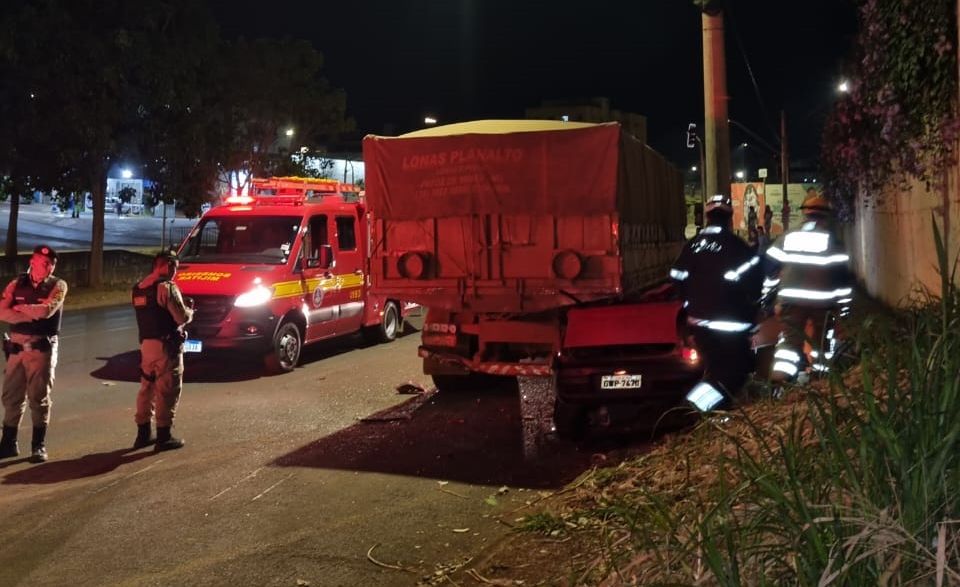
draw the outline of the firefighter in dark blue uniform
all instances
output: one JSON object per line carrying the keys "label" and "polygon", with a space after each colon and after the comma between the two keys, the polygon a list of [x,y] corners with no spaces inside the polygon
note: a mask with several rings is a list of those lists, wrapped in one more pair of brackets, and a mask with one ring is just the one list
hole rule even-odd
{"label": "firefighter in dark blue uniform", "polygon": [[[176,449],[184,446],[184,440],[172,436],[171,429],[182,390],[184,325],[192,319],[193,311],[188,308],[178,287],[172,280],[178,267],[178,259],[174,251],[165,251],[155,257],[152,272],[132,288],[132,302],[135,310],[141,344],[141,386],[138,393],[135,421],[139,430],[132,448],[137,449],[154,444],[157,451]],[[151,434],[151,421],[155,415],[157,434],[155,440]]]}
{"label": "firefighter in dark blue uniform", "polygon": [[705,377],[687,394],[687,399],[702,412],[731,407],[733,398],[743,387],[754,367],[754,358],[751,347],[751,336],[755,329],[763,277],[759,257],[753,249],[732,231],[732,208],[729,196],[717,195],[709,200],[706,207],[707,226],[685,246],[670,272],[684,303],[687,325],[705,365]]}
{"label": "firefighter in dark blue uniform", "polygon": [[53,248],[42,245],[35,248],[30,260],[28,272],[11,281],[4,290],[0,302],[0,320],[10,324],[10,335],[4,338],[3,348],[6,359],[2,397],[4,408],[3,431],[0,440],[0,459],[19,455],[17,433],[27,402],[30,406],[33,429],[30,461],[36,463],[45,462],[48,458],[45,440],[52,402],[51,398],[58,356],[58,336],[61,325],[62,308],[67,291],[67,283],[53,275],[58,256]]}
{"label": "firefighter in dark blue uniform", "polygon": [[767,250],[769,274],[763,286],[776,295],[776,307],[783,328],[775,351],[771,377],[775,384],[790,381],[808,369],[822,373],[827,371],[836,347],[836,338],[830,317],[841,317],[847,315],[852,298],[852,278],[849,268],[849,256],[830,226],[832,211],[829,201],[821,195],[812,194],[800,206],[806,218],[800,228],[785,234]]}

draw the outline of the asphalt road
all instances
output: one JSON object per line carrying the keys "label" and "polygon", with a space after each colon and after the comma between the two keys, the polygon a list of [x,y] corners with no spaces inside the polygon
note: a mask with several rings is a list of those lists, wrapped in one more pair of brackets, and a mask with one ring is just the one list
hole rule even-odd
{"label": "asphalt road", "polygon": [[[558,489],[589,468],[594,449],[564,446],[535,464],[522,459],[517,391],[509,385],[476,393],[400,395],[395,386],[409,381],[429,388],[416,357],[417,336],[413,327],[398,342],[370,347],[351,337],[307,348],[304,366],[289,374],[265,377],[258,362],[242,356],[203,357],[187,364],[186,385],[174,431],[188,442],[183,450],[161,453],[129,450],[135,434],[133,411],[138,382],[138,356],[133,312],[126,306],[66,313],[48,445],[52,461],[35,466],[20,458],[0,461],[0,585],[412,585],[441,565],[459,564],[509,532],[509,526],[543,490]],[[29,448],[29,414],[20,431],[21,451]]]}

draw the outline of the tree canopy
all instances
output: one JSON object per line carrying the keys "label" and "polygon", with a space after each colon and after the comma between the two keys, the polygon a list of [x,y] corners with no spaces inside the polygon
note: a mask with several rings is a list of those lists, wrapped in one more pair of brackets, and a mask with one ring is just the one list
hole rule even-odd
{"label": "tree canopy", "polygon": [[[297,166],[289,155],[352,126],[345,114],[345,95],[322,78],[322,56],[306,42],[285,40],[224,41],[204,4],[191,0],[5,0],[0,22],[0,99],[0,176],[6,177],[10,193],[34,189],[91,192],[94,206],[90,272],[91,285],[98,285],[101,277],[106,179],[110,167],[120,162],[135,161],[154,185],[152,196],[194,215],[210,197],[219,174],[233,169],[261,175]],[[16,209],[12,206],[7,255],[16,251]]]}

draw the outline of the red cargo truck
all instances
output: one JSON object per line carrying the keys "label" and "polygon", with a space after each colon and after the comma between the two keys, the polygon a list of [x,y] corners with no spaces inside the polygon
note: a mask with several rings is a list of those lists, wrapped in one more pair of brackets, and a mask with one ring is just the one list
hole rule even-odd
{"label": "red cargo truck", "polygon": [[525,383],[547,391],[539,406],[524,407],[525,420],[548,420],[556,405],[556,424],[561,434],[576,432],[590,412],[603,422],[608,404],[666,397],[680,398],[699,373],[695,352],[684,345],[677,326],[681,307],[664,278],[684,241],[685,212],[681,173],[646,145],[622,131],[619,125],[526,120],[522,121],[479,121],[423,130],[398,137],[368,136],[364,141],[367,199],[374,226],[370,273],[375,293],[416,302],[428,308],[419,351],[425,371],[442,390],[466,383],[480,374],[520,376],[522,397]]}

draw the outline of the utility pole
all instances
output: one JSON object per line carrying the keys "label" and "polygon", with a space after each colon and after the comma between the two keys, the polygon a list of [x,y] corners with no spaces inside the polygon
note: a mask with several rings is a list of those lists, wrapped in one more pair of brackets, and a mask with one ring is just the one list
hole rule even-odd
{"label": "utility pole", "polygon": [[706,191],[711,195],[719,194],[730,195],[730,151],[729,136],[724,37],[724,23],[721,2],[716,0],[708,0],[701,3],[703,48],[705,129],[706,165]]}
{"label": "utility pole", "polygon": [[780,160],[781,172],[782,194],[782,223],[784,232],[789,231],[790,209],[788,196],[789,178],[789,159],[787,133],[786,115],[784,110],[781,111],[780,146]]}

